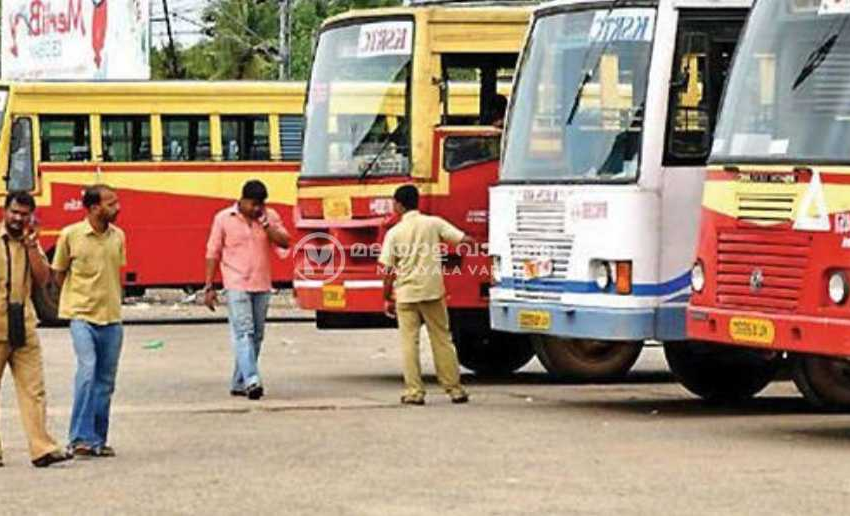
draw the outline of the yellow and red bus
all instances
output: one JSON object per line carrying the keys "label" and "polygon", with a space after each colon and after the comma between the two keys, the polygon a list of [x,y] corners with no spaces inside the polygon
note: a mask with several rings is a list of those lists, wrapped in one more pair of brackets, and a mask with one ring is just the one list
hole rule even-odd
{"label": "yellow and red bus", "polygon": [[785,358],[789,359],[795,383],[808,400],[823,408],[849,408],[850,404],[850,230],[850,86],[847,73],[847,58],[850,53],[850,4],[828,0],[759,0],[752,12],[729,79],[704,190],[701,227],[696,263],[692,272],[692,295],[687,317],[687,332],[698,343],[667,350],[672,369],[692,392],[707,398],[741,398],[753,395],[768,384]]}
{"label": "yellow and red bus", "polygon": [[[295,291],[300,307],[316,310],[318,327],[364,327],[386,325],[377,257],[384,234],[396,221],[392,214],[392,194],[399,185],[412,182],[421,190],[421,211],[442,216],[483,243],[487,237],[488,189],[497,179],[501,130],[491,124],[502,118],[505,98],[530,16],[530,6],[456,5],[447,4],[353,11],[325,21],[320,32],[308,90],[302,171],[299,181],[296,225],[304,237],[295,249]],[[476,372],[510,372],[528,362],[534,354],[525,337],[490,331],[487,308],[490,283],[490,258],[480,249],[447,249],[444,258],[447,301],[461,364]]]}
{"label": "yellow and red bus", "polygon": [[[296,180],[300,164],[305,85],[301,83],[263,82],[49,82],[13,83],[0,86],[3,125],[0,134],[0,162],[7,190],[29,190],[36,196],[43,244],[49,255],[62,226],[82,219],[81,187],[94,183],[105,183],[117,188],[122,206],[119,223],[129,236],[128,263],[123,274],[127,294],[140,293],[147,287],[197,287],[204,284],[203,262],[205,242],[213,214],[237,199],[243,182],[254,177],[265,182],[270,192],[269,205],[279,211],[289,229],[294,231],[291,212],[296,198]],[[292,283],[292,259],[288,258],[274,263],[273,281],[280,286]]]}

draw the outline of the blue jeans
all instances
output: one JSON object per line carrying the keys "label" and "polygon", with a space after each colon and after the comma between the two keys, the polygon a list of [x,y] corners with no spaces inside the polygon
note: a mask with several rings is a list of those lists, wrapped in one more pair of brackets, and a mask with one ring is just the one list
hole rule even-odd
{"label": "blue jeans", "polygon": [[231,337],[231,342],[235,358],[235,365],[231,383],[231,391],[242,391],[250,386],[262,384],[258,368],[258,360],[264,335],[264,327],[271,294],[267,292],[250,292],[231,290],[227,290],[226,294],[228,307],[228,315]]}
{"label": "blue jeans", "polygon": [[74,387],[74,397],[68,441],[72,444],[82,444],[97,448],[104,446],[107,442],[111,401],[115,387],[117,371],[123,338],[123,328],[121,324],[97,325],[75,318],[70,324],[70,330],[77,361],[77,370]]}

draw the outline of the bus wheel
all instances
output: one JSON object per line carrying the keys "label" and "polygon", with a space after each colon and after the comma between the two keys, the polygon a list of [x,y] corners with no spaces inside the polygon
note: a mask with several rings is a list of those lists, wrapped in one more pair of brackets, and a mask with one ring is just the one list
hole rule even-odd
{"label": "bus wheel", "polygon": [[481,376],[501,376],[510,374],[527,364],[534,356],[534,350],[527,336],[490,330],[453,329],[452,333],[460,364]]}
{"label": "bus wheel", "polygon": [[59,289],[51,283],[50,285],[40,288],[33,288],[31,296],[40,325],[44,327],[55,327],[62,326],[63,322],[58,318]]}
{"label": "bus wheel", "polygon": [[819,409],[831,411],[845,411],[850,410],[850,362],[843,359],[829,358],[811,355],[801,355],[794,360],[793,375],[794,382],[807,401]]}
{"label": "bus wheel", "polygon": [[622,378],[631,368],[637,360],[642,349],[642,342],[618,342],[589,339],[567,339],[550,336],[536,335],[532,337],[538,359],[550,374],[560,379],[574,381],[604,381]]}
{"label": "bus wheel", "polygon": [[704,399],[715,402],[734,402],[749,399],[766,387],[776,376],[782,364],[781,357],[769,358],[760,353],[741,348],[692,342],[674,342],[664,344],[665,357],[672,372],[679,382],[691,392]]}

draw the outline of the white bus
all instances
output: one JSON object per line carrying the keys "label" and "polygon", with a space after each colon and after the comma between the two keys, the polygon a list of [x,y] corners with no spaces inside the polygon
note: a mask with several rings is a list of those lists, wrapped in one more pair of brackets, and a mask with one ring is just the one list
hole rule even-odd
{"label": "white bus", "polygon": [[714,0],[600,1],[568,0],[544,4],[535,13],[519,66],[507,124],[499,182],[490,192],[490,252],[493,256],[494,283],[490,295],[491,324],[495,330],[532,334],[539,359],[551,374],[575,380],[603,380],[622,376],[634,365],[645,342],[685,340],[685,310],[690,291],[690,275],[697,235],[703,178],[724,81],[751,2],[744,0]]}

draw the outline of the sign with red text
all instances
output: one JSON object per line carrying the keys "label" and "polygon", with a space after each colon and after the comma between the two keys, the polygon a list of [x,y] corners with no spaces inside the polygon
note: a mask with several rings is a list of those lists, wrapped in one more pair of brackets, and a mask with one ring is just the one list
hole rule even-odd
{"label": "sign with red text", "polygon": [[4,80],[44,80],[59,79],[90,80],[147,80],[150,76],[149,52],[150,48],[150,19],[149,0],[2,0],[0,74]]}

